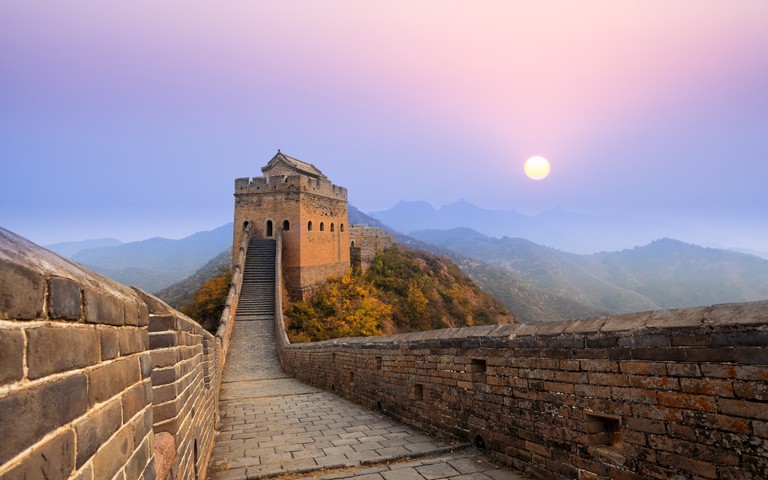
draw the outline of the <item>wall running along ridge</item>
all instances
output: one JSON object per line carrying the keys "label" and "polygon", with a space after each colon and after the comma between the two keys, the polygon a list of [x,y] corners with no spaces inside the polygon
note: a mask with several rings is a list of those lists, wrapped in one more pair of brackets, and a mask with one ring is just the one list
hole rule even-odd
{"label": "wall running along ridge", "polygon": [[0,478],[5,480],[29,478],[101,480],[120,475],[127,479],[203,479],[213,445],[220,380],[240,286],[242,261],[235,269],[232,288],[218,338],[203,330],[200,325],[144,291],[123,286],[0,228],[0,439]]}
{"label": "wall running along ridge", "polygon": [[442,437],[467,440],[485,448],[492,456],[536,478],[597,480],[686,479],[763,479],[768,469],[768,302],[749,303],[640,313],[545,324],[518,324],[450,329],[378,337],[352,338],[305,344],[289,344],[279,305],[276,314],[278,348],[285,371],[310,384],[325,388],[422,430]]}

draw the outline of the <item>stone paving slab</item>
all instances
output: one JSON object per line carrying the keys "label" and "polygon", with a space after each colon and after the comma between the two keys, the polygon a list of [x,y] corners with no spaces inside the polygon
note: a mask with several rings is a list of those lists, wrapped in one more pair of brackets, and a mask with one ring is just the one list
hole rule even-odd
{"label": "stone paving slab", "polygon": [[317,471],[307,475],[297,474],[273,477],[282,480],[332,480],[347,479],[370,480],[441,480],[445,479],[468,480],[524,480],[522,476],[488,462],[485,458],[474,453],[457,453],[413,460],[408,460],[380,465],[366,466],[350,469],[341,469],[330,472]]}
{"label": "stone paving slab", "polygon": [[366,410],[333,394],[288,378],[239,382],[235,385],[228,385],[228,394],[222,393],[220,402],[221,422],[212,457],[210,479],[217,480],[255,478],[283,473],[356,466],[366,463],[379,463],[412,457],[443,453],[456,446],[427,436],[379,413]]}

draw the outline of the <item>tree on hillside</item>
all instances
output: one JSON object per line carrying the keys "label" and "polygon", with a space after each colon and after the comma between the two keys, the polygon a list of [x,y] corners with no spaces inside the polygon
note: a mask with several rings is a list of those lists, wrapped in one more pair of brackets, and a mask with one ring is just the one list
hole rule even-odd
{"label": "tree on hillside", "polygon": [[374,288],[369,284],[363,281],[359,275],[351,271],[342,277],[333,277],[324,283],[308,302],[297,302],[287,309],[286,315],[290,320],[287,326],[287,334],[292,342],[318,341],[341,337],[382,335],[382,324],[391,320],[391,308],[377,298]]}
{"label": "tree on hillside", "polygon": [[227,269],[221,269],[219,274],[203,282],[194,295],[193,299],[181,308],[182,312],[198,322],[208,331],[215,332],[218,327],[221,315],[224,309],[231,281],[231,272]]}

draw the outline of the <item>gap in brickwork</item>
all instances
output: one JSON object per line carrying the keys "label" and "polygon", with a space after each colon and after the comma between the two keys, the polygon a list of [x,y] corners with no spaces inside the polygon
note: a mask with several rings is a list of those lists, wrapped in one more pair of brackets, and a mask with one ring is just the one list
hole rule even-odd
{"label": "gap in brickwork", "polygon": [[585,420],[589,443],[594,446],[615,446],[622,442],[622,424],[621,417],[615,415],[592,412],[585,412]]}
{"label": "gap in brickwork", "polygon": [[424,391],[423,384],[421,384],[417,383],[413,385],[412,398],[415,401],[423,401],[424,399]]}
{"label": "gap in brickwork", "polygon": [[482,359],[472,358],[470,365],[470,373],[486,373],[487,367],[487,359]]}

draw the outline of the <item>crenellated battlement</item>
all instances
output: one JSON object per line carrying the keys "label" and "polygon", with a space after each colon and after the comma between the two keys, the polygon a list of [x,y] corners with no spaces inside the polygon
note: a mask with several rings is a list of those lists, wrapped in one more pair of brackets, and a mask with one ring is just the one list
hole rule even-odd
{"label": "crenellated battlement", "polygon": [[270,193],[297,192],[310,193],[344,201],[347,201],[347,189],[337,185],[326,179],[322,178],[314,178],[299,174],[297,175],[275,175],[249,178],[247,177],[235,179],[235,195],[261,194]]}

